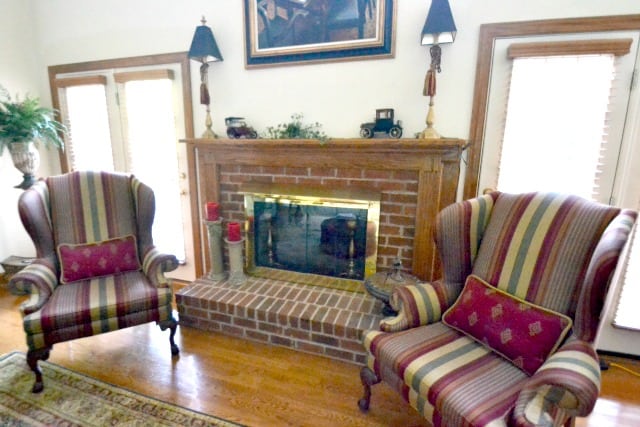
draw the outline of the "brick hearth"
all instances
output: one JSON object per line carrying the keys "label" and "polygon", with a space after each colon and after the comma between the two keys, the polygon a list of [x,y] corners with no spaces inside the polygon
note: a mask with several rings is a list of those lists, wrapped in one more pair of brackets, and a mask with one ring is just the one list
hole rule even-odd
{"label": "brick hearth", "polygon": [[284,280],[250,277],[245,284],[235,286],[225,281],[198,280],[175,293],[181,324],[261,342],[288,347],[301,351],[359,364],[365,363],[365,355],[361,342],[362,330],[377,329],[381,317],[381,303],[367,294],[294,283]]}

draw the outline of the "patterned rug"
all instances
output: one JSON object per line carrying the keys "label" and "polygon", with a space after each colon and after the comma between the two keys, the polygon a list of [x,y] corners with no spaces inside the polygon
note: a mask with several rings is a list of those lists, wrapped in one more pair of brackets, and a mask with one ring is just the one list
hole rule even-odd
{"label": "patterned rug", "polygon": [[45,387],[43,392],[38,394],[31,393],[34,377],[26,362],[24,353],[14,352],[0,357],[0,426],[160,426],[200,426],[237,427],[241,425],[215,417],[196,412],[114,386],[48,362],[39,362],[43,373]]}

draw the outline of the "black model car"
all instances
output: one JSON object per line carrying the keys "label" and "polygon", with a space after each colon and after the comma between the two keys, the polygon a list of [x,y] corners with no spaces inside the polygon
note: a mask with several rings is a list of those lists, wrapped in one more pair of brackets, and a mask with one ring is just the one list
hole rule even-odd
{"label": "black model car", "polygon": [[247,125],[243,117],[226,117],[225,120],[225,124],[227,127],[227,136],[230,138],[248,138],[253,139],[257,138],[258,134],[253,127]]}
{"label": "black model car", "polygon": [[402,135],[402,131],[401,122],[394,123],[394,110],[389,108],[384,109],[377,109],[375,122],[370,122],[361,124],[360,135],[364,138],[372,138],[376,132],[384,132],[394,138],[400,138]]}

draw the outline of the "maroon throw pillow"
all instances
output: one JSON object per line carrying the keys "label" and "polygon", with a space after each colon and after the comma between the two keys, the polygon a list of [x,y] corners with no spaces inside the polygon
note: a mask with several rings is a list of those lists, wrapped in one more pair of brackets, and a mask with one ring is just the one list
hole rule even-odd
{"label": "maroon throw pillow", "polygon": [[491,285],[474,275],[470,275],[458,299],[443,315],[443,322],[488,347],[512,362],[518,367],[532,376],[544,362],[559,346],[572,326],[572,319],[567,316],[520,299]]}
{"label": "maroon throw pillow", "polygon": [[135,235],[128,235],[123,237],[93,243],[79,244],[60,244],[57,249],[61,270],[60,282],[64,284],[76,281],[137,270],[141,269],[138,257]]}

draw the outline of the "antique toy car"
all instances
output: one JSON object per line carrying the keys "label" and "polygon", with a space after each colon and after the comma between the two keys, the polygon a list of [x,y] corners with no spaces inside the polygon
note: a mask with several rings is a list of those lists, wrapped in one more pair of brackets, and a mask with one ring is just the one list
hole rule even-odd
{"label": "antique toy car", "polygon": [[254,128],[247,125],[243,117],[226,117],[225,120],[225,124],[227,127],[227,136],[230,138],[235,138],[235,139],[244,137],[245,138],[255,139],[258,135]]}
{"label": "antique toy car", "polygon": [[402,134],[401,120],[394,123],[394,110],[389,108],[384,109],[377,109],[375,122],[369,122],[361,124],[360,135],[364,138],[372,138],[376,132],[384,132],[394,138],[400,138]]}

